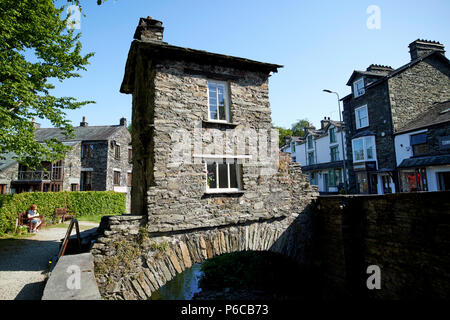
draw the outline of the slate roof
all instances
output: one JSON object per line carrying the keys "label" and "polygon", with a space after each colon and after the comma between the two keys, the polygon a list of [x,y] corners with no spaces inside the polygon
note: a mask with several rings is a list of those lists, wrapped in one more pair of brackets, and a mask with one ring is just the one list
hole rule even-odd
{"label": "slate roof", "polygon": [[450,122],[450,100],[443,102],[435,104],[429,108],[423,113],[419,115],[419,116],[402,127],[395,134],[400,134],[419,129],[429,127],[434,125],[443,123]]}
{"label": "slate roof", "polygon": [[12,152],[11,152],[1,155],[6,159],[0,159],[0,171],[3,171],[8,168],[12,165],[16,163],[16,161],[13,157],[16,155]]}
{"label": "slate roof", "polygon": [[235,68],[240,69],[258,71],[269,73],[278,71],[278,68],[282,68],[282,65],[267,63],[228,55],[213,53],[205,51],[170,45],[165,42],[150,42],[138,40],[134,40],[131,45],[126,64],[125,73],[120,92],[129,94],[133,92],[134,88],[135,68],[137,55],[144,53],[149,55],[152,59],[159,60],[171,59],[180,60],[198,63],[203,65],[208,64]]}
{"label": "slate roof", "polygon": [[114,125],[112,126],[96,126],[78,127],[74,127],[74,138],[66,137],[61,129],[57,128],[44,128],[36,129],[35,133],[37,141],[42,141],[54,138],[62,142],[73,141],[102,141],[109,140],[113,135],[124,127],[120,125]]}
{"label": "slate roof", "polygon": [[400,168],[417,167],[431,166],[440,165],[450,164],[450,154],[445,154],[447,155],[440,155],[428,156],[413,158],[409,158],[402,161],[398,167]]}
{"label": "slate roof", "polygon": [[[432,51],[428,53],[394,70],[384,74],[380,73],[381,77],[376,81],[366,86],[365,89],[375,86],[399,74],[420,62],[432,56],[435,56],[441,59],[446,63],[449,64],[450,62],[444,55],[437,51]],[[347,85],[351,85],[351,80],[354,78],[355,72],[360,73],[366,73],[370,71],[359,71],[355,70],[352,74],[347,83]],[[352,96],[351,92],[350,94],[340,99],[341,101],[346,99]],[[371,75],[374,75],[372,71]]]}

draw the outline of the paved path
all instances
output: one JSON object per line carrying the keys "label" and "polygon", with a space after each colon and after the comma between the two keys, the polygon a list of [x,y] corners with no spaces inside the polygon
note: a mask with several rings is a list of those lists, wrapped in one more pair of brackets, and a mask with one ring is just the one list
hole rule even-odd
{"label": "paved path", "polygon": [[[32,237],[18,240],[0,240],[6,242],[0,245],[0,300],[41,300],[49,265],[49,260],[58,254],[60,241],[65,235],[67,228],[57,228],[47,228],[42,230]],[[80,228],[83,230],[98,226],[98,223],[80,222]]]}

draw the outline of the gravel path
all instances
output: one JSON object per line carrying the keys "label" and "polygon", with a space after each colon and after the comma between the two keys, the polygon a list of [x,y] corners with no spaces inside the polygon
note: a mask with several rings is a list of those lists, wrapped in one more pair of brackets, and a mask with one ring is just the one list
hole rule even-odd
{"label": "gravel path", "polygon": [[[60,241],[65,235],[67,228],[47,228],[40,231],[33,237],[17,240],[0,240],[6,242],[0,246],[0,300],[40,300],[44,289],[46,276],[51,258],[57,255],[59,250]],[[80,228],[83,230],[98,226],[98,223],[80,222]],[[72,234],[76,233],[73,230]]]}

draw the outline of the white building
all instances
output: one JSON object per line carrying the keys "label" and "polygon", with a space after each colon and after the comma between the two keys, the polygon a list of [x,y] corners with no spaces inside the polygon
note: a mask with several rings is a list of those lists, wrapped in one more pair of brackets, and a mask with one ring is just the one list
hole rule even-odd
{"label": "white building", "polygon": [[419,117],[406,125],[396,133],[394,137],[396,158],[401,192],[424,191],[439,191],[450,190],[450,101],[437,104]]}
{"label": "white building", "polygon": [[305,137],[296,141],[291,141],[291,146],[290,148],[292,160],[301,164],[303,173],[309,174],[311,184],[318,185],[319,192],[324,193],[336,193],[344,187],[343,166],[343,149],[342,140],[345,146],[345,132],[342,130],[343,140],[341,136],[342,122],[330,120],[330,118],[325,118],[321,123],[321,128],[317,130],[313,127],[305,128]]}

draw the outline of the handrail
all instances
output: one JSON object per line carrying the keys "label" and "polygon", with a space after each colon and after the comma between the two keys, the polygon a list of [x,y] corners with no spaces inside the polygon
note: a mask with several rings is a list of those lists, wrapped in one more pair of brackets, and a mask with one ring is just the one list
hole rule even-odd
{"label": "handrail", "polygon": [[72,219],[65,236],[58,255],[58,259],[62,256],[64,255],[67,245],[73,229],[74,224],[76,225],[76,229],[78,244],[80,252],[81,250],[81,242],[79,226],[78,220],[74,218],[75,219]]}

